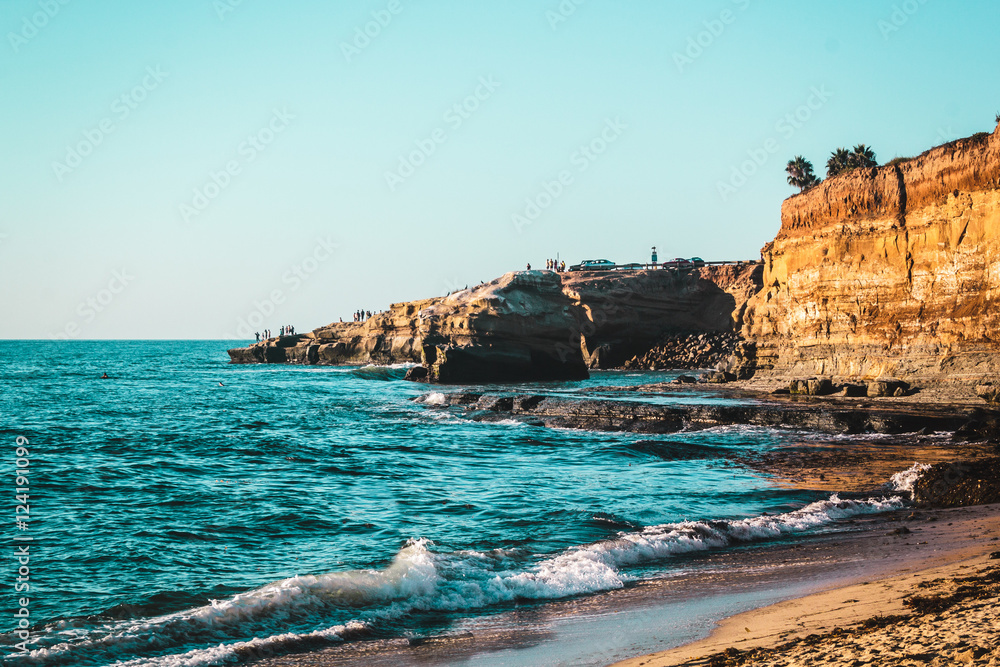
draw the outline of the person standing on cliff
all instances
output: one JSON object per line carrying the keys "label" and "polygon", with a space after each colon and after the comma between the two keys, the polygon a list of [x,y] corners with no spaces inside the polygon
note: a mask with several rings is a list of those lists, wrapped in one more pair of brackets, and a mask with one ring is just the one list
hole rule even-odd
{"label": "person standing on cliff", "polygon": [[259,332],[255,332],[256,342],[260,343],[260,334]]}
{"label": "person standing on cliff", "polygon": [[527,263],[526,268],[527,271],[531,271],[531,267],[530,263]]}

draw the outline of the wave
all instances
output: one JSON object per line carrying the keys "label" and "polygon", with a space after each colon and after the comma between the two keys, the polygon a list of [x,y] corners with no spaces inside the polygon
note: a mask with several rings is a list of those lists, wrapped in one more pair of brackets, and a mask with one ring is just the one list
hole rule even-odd
{"label": "wave", "polygon": [[898,493],[908,493],[911,500],[913,496],[913,487],[916,482],[931,466],[927,464],[923,464],[915,462],[909,469],[893,474],[885,487]]}
{"label": "wave", "polygon": [[[252,657],[287,652],[306,645],[327,644],[361,637],[376,627],[417,611],[470,611],[504,603],[561,598],[621,588],[631,579],[623,569],[681,554],[761,541],[809,532],[851,517],[902,508],[907,502],[900,496],[847,500],[835,495],[791,512],[747,518],[679,522],[622,531],[614,538],[572,548],[539,561],[517,550],[435,552],[427,539],[410,540],[383,570],[360,570],[294,577],[199,607],[154,618],[110,621],[86,630],[70,620],[46,628],[45,646],[30,653],[35,664],[83,664],[95,659],[125,659],[118,667],[145,665],[172,667],[224,664]],[[900,490],[907,488],[907,470],[890,483]],[[198,643],[209,647],[175,653]],[[160,656],[133,660],[139,654]],[[233,641],[251,635],[251,640]]]}
{"label": "wave", "polygon": [[430,405],[442,406],[447,404],[447,400],[445,394],[440,392],[432,392],[422,395],[414,399],[415,402]]}

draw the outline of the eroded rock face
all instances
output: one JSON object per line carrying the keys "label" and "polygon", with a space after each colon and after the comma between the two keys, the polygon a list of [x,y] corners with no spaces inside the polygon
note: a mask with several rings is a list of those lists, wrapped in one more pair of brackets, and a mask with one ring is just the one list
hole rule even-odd
{"label": "eroded rock face", "polygon": [[648,349],[667,332],[732,332],[749,296],[759,289],[762,266],[750,263],[679,271],[591,272],[556,273],[545,271],[511,272],[489,283],[442,297],[398,304],[362,323],[335,323],[303,335],[272,340],[229,351],[234,363],[385,364],[405,362],[420,363],[428,370],[419,380],[457,383],[586,378],[589,369],[618,366],[627,358]]}
{"label": "eroded rock face", "polygon": [[756,343],[756,367],[779,377],[828,376],[872,379],[887,376],[904,379],[956,380],[970,383],[1000,371],[1000,132],[1000,125],[992,135],[979,135],[940,146],[901,164],[850,171],[783,202],[782,227],[776,239],[762,250],[765,266],[762,291],[748,302],[742,334]]}

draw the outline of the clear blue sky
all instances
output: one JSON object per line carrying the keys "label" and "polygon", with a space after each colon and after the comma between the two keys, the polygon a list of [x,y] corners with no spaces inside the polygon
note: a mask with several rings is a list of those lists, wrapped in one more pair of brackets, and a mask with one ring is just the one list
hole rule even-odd
{"label": "clear blue sky", "polygon": [[0,338],[229,338],[242,320],[276,329],[287,322],[307,331],[363,308],[379,310],[396,301],[434,296],[551,258],[645,261],[653,244],[663,257],[754,258],[778,230],[780,202],[794,192],[785,182],[784,164],[797,153],[813,161],[820,173],[831,149],[863,142],[873,146],[880,161],[915,154],[950,139],[992,129],[1000,103],[994,70],[1000,56],[998,5],[985,1],[857,0],[821,3],[716,0],[712,2],[573,0],[487,2],[180,0],[164,3],[5,0],[0,3],[0,92],[4,111],[0,131],[0,268]]}

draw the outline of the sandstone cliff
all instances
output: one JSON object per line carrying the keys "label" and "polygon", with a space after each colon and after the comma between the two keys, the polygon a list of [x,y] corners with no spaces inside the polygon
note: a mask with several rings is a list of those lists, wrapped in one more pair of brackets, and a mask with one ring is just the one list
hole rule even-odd
{"label": "sandstone cliff", "polygon": [[757,367],[778,378],[811,375],[864,378],[894,376],[907,379],[971,381],[1000,370],[1000,124],[996,130],[936,147],[913,159],[873,169],[860,169],[837,176],[806,192],[787,199],[781,209],[781,232],[762,252],[765,264],[762,291],[749,301],[743,327],[743,335],[757,343]]}
{"label": "sandstone cliff", "polygon": [[428,369],[428,380],[443,382],[481,382],[529,379],[568,379],[586,377],[588,368],[610,368],[647,349],[668,332],[730,332],[738,323],[748,298],[760,288],[761,265],[753,263],[696,268],[684,271],[668,270],[552,273],[547,271],[513,272],[487,283],[443,297],[390,305],[390,309],[363,323],[334,323],[303,335],[284,337],[229,351],[233,363],[364,364],[419,363]]}

